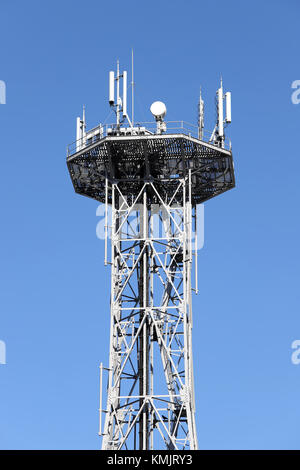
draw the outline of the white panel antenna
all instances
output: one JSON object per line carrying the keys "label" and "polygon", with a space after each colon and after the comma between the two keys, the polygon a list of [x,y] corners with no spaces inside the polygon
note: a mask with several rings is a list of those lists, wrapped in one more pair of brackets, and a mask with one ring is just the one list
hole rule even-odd
{"label": "white panel antenna", "polygon": [[115,72],[111,71],[109,73],[109,102],[110,106],[113,106],[114,104],[114,90],[115,86],[114,79],[114,73]]}
{"label": "white panel antenna", "polygon": [[84,145],[85,147],[86,139],[86,131],[85,112],[85,106],[83,106],[83,115],[82,119],[79,117],[77,117],[76,122],[76,151],[82,150],[81,149]]}
{"label": "white panel antenna", "polygon": [[220,138],[223,139],[224,135],[224,129],[223,102],[223,92],[222,79],[221,82],[221,86],[218,90],[217,92],[218,106],[218,133]]}
{"label": "white panel antenna", "polygon": [[[213,142],[217,145],[224,147],[225,136],[224,131],[224,124],[231,124],[231,92],[226,92],[224,96],[223,90],[222,77],[221,79],[221,83],[220,87],[217,91],[217,122],[212,134],[208,142]],[[225,98],[226,116],[224,120],[224,106],[223,102]]]}
{"label": "white panel antenna", "polygon": [[226,107],[226,123],[231,123],[231,92],[227,92],[225,93]]}
{"label": "white panel antenna", "polygon": [[[126,118],[132,128],[133,127],[128,115],[127,108],[127,71],[123,71],[123,74],[120,74],[119,61],[117,61],[117,70],[116,74],[112,71],[109,72],[109,103],[111,107],[113,107],[116,114],[117,122],[117,128],[118,130]],[[121,77],[123,80],[123,89],[122,100],[120,94],[120,81]],[[116,97],[115,94],[115,85],[116,87]]]}
{"label": "white panel antenna", "polygon": [[82,134],[81,131],[81,118],[79,117],[77,117],[76,122],[76,151],[79,151],[81,147]]}

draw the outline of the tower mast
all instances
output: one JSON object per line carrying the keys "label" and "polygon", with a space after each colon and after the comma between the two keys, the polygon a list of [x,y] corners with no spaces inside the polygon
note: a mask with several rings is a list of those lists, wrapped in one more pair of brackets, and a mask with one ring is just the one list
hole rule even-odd
{"label": "tower mast", "polygon": [[[192,282],[191,278],[193,259],[198,255],[193,230],[197,212],[197,205],[234,187],[235,183],[231,150],[226,149],[223,127],[223,86],[218,90],[219,108],[217,127],[213,134],[213,143],[203,141],[204,105],[200,91],[198,123],[195,138],[184,130],[168,134],[165,120],[166,106],[160,101],[153,102],[150,109],[156,120],[156,130],[147,129],[145,124],[135,127],[132,104],[132,122],[127,115],[127,73],[120,74],[118,61],[116,75],[111,71],[109,75],[109,103],[116,111],[116,123],[105,128],[101,125],[89,131],[85,129],[85,116],[77,119],[78,142],[68,151],[67,164],[75,191],[105,204],[105,264],[111,265],[110,328],[110,343],[106,408],[102,411],[102,387],[100,402],[100,434],[102,438],[102,450],[144,449],[198,449],[195,419],[195,404],[192,341],[193,316],[192,311]],[[226,123],[231,122],[231,94],[226,92]],[[111,226],[111,256],[109,261],[107,250],[108,226]],[[123,78],[123,99],[120,98],[120,82]],[[104,367],[100,366],[101,385]],[[102,430],[102,413],[106,416]],[[112,218],[108,222],[109,207]],[[103,315],[103,324],[108,316]],[[129,128],[124,124],[127,118]]]}

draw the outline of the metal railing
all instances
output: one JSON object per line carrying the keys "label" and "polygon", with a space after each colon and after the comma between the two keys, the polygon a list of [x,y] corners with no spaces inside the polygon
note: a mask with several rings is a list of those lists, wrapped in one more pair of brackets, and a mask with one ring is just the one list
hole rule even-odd
{"label": "metal railing", "polygon": [[[157,129],[156,122],[136,122],[133,128],[126,126],[122,126],[118,129],[116,124],[100,124],[86,132],[84,137],[73,142],[67,146],[67,157],[68,157],[97,142],[107,136],[115,136],[144,135],[157,135]],[[199,132],[198,126],[185,121],[166,121],[166,131],[163,135],[182,134],[199,139],[198,131]],[[213,144],[212,137],[213,132],[202,130],[202,140]],[[231,151],[231,140],[225,138],[224,143],[224,148]]]}

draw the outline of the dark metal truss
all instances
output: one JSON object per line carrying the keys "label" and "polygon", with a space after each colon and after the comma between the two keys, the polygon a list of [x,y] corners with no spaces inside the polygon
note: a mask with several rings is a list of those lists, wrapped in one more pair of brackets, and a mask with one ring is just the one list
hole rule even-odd
{"label": "dark metal truss", "polygon": [[[68,167],[75,191],[80,194],[93,198],[101,202],[105,202],[105,177],[111,182],[118,183],[122,193],[134,198],[138,195],[145,181],[154,181],[160,193],[173,194],[177,179],[184,178],[190,169],[192,173],[192,205],[201,203],[234,187],[235,183],[232,155],[230,151],[221,148],[182,134],[170,135],[135,136],[125,137],[105,137],[100,141],[85,148],[67,158]],[[150,191],[148,197],[148,203],[157,203],[156,193]]]}

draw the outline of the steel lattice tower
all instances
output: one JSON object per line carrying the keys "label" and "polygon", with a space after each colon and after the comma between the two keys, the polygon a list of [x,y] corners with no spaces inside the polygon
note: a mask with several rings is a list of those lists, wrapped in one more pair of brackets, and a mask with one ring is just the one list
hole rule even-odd
{"label": "steel lattice tower", "polygon": [[[235,186],[231,150],[225,149],[223,136],[216,132],[211,142],[201,141],[198,133],[196,138],[179,127],[176,132],[168,133],[158,124],[156,133],[141,126],[125,128],[117,122],[117,126],[105,128],[100,126],[86,133],[83,119],[81,136],[74,149],[68,152],[67,163],[75,191],[105,203],[105,262],[111,264],[110,350],[108,372],[107,401],[103,434],[102,448],[114,450],[127,449],[198,449],[195,421],[195,404],[192,347],[192,263],[196,255],[196,248],[192,239],[195,232],[197,205]],[[107,249],[108,231],[111,239],[111,256],[108,262]]]}

